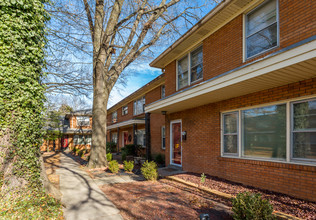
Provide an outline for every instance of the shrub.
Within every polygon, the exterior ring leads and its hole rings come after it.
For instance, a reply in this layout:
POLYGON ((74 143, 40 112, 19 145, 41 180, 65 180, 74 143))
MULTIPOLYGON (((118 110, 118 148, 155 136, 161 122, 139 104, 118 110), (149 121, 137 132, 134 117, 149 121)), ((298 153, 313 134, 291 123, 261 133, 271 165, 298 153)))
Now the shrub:
POLYGON ((204 184, 206 179, 206 176, 203 172, 201 175, 200 183, 203 184, 204 184))
POLYGON ((126 156, 127 156, 125 151, 122 151, 122 161, 125 161, 126 160, 126 156))
POLYGON ((115 160, 111 160, 113 161, 110 161, 108 166, 110 171, 113 173, 118 173, 119 169, 119 165, 117 161, 115 160))
POLYGON ((134 167, 134 161, 124 161, 124 170, 128 172, 132 172, 132 171, 134 167))
POLYGON ((236 220, 264 220, 275 219, 275 218, 272 213, 273 212, 273 208, 269 201, 265 199, 262 198, 261 194, 257 193, 256 194, 252 194, 248 192, 244 193, 239 193, 236 198, 232 198, 232 211, 234 212, 233 217, 236 220))
POLYGON ((107 153, 106 156, 108 162, 112 161, 112 153, 107 153))
POLYGON ((165 158, 163 154, 158 154, 154 157, 157 164, 164 164, 165 162, 165 158))
POLYGON ((157 165, 154 161, 149 162, 147 161, 142 165, 141 170, 141 172, 145 179, 150 180, 157 180, 158 176, 157 165))
POLYGON ((116 152, 116 143, 112 142, 107 142, 106 145, 106 152, 111 153, 116 152))
POLYGON ((134 144, 128 144, 130 145, 126 145, 121 149, 123 154, 123 151, 124 153, 125 151, 126 155, 135 155, 136 153, 136 148, 134 144))

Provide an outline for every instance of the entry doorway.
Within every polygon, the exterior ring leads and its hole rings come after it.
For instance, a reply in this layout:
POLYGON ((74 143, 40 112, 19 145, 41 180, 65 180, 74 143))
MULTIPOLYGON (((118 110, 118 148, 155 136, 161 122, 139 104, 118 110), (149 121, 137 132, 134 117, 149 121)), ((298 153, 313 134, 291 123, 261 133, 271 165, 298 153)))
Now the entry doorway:
POLYGON ((128 144, 128 131, 123 131, 122 140, 122 147, 123 147, 128 144))
POLYGON ((182 135, 181 137, 182 129, 182 124, 181 120, 174 120, 176 121, 171 121, 170 126, 170 161, 171 165, 182 166, 182 135))

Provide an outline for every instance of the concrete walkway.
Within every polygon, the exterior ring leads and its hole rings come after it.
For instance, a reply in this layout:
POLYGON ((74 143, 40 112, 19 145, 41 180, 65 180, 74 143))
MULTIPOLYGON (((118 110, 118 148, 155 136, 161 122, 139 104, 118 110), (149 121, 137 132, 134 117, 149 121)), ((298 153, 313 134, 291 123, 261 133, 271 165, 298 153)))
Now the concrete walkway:
POLYGON ((99 188, 95 182, 91 179, 87 173, 79 168, 79 164, 66 154, 61 154, 61 165, 56 174, 60 175, 60 190, 62 194, 62 203, 66 206, 64 209, 64 215, 66 220, 115 220, 119 220, 123 219, 119 212, 120 212, 110 200, 108 200, 104 194, 99 188))

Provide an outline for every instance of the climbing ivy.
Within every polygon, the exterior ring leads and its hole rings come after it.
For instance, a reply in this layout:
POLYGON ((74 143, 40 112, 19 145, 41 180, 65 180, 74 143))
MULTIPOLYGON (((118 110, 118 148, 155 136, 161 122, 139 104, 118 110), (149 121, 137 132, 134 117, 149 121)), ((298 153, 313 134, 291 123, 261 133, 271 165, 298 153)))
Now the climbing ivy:
POLYGON ((43 68, 45 67, 44 56, 44 49, 46 41, 45 36, 45 22, 48 21, 49 17, 44 7, 45 0, 1 0, 0 3, 0 139, 10 132, 9 151, 6 155, 5 161, 11 161, 14 165, 12 174, 25 179, 31 187, 40 185, 40 164, 39 159, 40 155, 39 148, 42 138, 42 129, 43 119, 42 115, 45 98, 44 93, 44 87, 41 83, 41 79, 43 75, 43 68))

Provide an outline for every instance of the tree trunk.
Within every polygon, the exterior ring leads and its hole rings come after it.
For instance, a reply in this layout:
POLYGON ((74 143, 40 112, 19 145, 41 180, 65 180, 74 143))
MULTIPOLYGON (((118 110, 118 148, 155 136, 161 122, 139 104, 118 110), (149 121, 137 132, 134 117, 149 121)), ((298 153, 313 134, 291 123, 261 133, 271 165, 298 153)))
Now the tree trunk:
POLYGON ((97 62, 94 71, 94 77, 95 75, 94 82, 93 100, 92 119, 93 123, 92 124, 92 142, 90 158, 88 166, 90 168, 95 168, 104 167, 107 165, 106 152, 106 137, 107 131, 106 133, 107 117, 107 104, 109 96, 109 90, 106 85, 103 75, 103 66, 101 62, 97 62))

